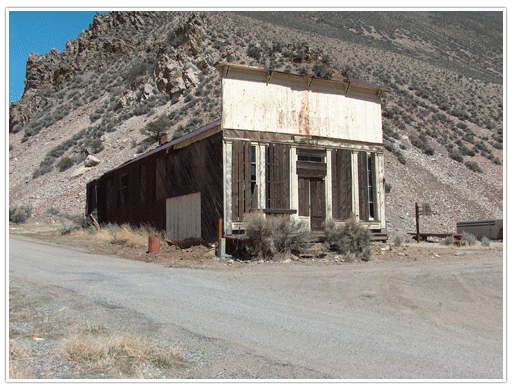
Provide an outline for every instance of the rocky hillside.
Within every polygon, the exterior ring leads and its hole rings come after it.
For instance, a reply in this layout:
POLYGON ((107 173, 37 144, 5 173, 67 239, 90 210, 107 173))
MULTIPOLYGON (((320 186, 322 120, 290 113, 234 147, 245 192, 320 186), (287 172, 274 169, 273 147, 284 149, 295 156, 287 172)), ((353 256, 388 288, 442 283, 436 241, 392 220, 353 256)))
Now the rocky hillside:
POLYGON ((392 234, 414 231, 414 203, 430 202, 435 215, 422 218, 422 230, 453 231, 457 221, 503 217, 503 18, 501 12, 230 12, 113 12, 95 16, 93 23, 78 37, 69 41, 61 54, 56 48, 44 55, 31 54, 27 62, 25 90, 21 99, 9 107, 9 193, 11 205, 31 204, 35 214, 63 212, 70 214, 84 213, 86 183, 156 145, 160 136, 178 137, 220 117, 220 79, 213 65, 219 61, 256 65, 287 72, 314 75, 320 78, 335 78, 343 74, 383 85, 392 90, 383 99, 383 127, 386 151, 385 168, 388 225, 392 234))

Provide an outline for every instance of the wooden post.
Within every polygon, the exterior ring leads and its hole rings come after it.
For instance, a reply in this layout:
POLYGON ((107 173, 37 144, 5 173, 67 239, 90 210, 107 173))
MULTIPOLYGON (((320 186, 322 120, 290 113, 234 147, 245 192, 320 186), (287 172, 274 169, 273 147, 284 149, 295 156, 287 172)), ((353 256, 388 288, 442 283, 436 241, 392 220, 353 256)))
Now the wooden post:
POLYGON ((419 208, 417 203, 415 203, 415 207, 416 225, 416 237, 418 244, 420 241, 420 236, 419 219, 419 208))
POLYGON ((219 230, 218 234, 219 236, 218 255, 220 259, 225 259, 226 253, 226 240, 223 236, 223 232, 222 225, 223 220, 219 218, 219 230))
POLYGON ((90 216, 92 220, 94 225, 96 228, 97 229, 98 229, 99 231, 100 227, 96 220, 92 214, 88 215, 90 216))

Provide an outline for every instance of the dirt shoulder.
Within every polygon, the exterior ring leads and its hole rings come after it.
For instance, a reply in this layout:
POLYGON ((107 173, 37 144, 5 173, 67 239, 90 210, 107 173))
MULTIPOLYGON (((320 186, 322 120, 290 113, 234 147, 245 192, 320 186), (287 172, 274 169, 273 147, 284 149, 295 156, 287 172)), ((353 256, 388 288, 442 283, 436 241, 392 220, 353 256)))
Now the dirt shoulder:
MULTIPOLYGON (((91 234, 84 230, 77 230, 65 235, 61 234, 63 222, 67 219, 55 216, 41 215, 22 225, 10 224, 9 233, 66 246, 77 248, 89 253, 112 255, 128 259, 150 262, 172 267, 204 268, 249 267, 258 264, 270 264, 281 263, 303 265, 328 265, 346 263, 342 256, 335 254, 324 254, 318 257, 285 257, 277 261, 251 260, 233 258, 219 259, 216 255, 216 244, 205 244, 183 247, 160 241, 160 250, 156 253, 148 253, 148 247, 147 238, 137 238, 133 240, 113 240, 115 236, 99 237, 91 234)), ((424 242, 418 243, 408 239, 403 245, 397 246, 393 244, 376 242, 372 244, 372 262, 404 262, 421 260, 472 256, 479 253, 496 252, 503 252, 503 242, 491 242, 491 246, 485 247, 478 242, 473 246, 444 245, 439 242, 424 242)))

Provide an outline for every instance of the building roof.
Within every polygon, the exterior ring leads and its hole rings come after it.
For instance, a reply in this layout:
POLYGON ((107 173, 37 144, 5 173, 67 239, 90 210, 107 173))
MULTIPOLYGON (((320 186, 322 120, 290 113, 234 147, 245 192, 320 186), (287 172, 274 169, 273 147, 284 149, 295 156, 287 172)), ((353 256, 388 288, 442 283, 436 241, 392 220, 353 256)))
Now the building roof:
POLYGON ((178 145, 188 141, 191 142, 197 141, 196 139, 200 139, 207 135, 208 132, 220 126, 221 120, 219 119, 198 129, 184 135, 180 137, 170 141, 162 144, 155 148, 132 159, 111 170, 104 174, 105 175, 112 172, 129 165, 133 163, 146 158, 161 151, 169 148, 178 146, 178 145))
POLYGON ((272 70, 261 67, 238 64, 223 62, 218 62, 215 66, 222 75, 222 71, 231 68, 251 71, 264 72, 268 74, 278 74, 292 76, 309 80, 321 80, 335 84, 352 85, 381 92, 391 92, 391 90, 379 85, 340 74, 330 79, 318 78, 312 75, 303 75, 272 70))

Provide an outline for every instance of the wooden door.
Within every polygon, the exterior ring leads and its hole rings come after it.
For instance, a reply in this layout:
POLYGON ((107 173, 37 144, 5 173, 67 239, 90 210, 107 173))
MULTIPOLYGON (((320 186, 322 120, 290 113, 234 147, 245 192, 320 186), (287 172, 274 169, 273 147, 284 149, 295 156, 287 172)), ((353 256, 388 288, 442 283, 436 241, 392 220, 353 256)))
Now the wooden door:
POLYGON ((317 231, 322 230, 322 225, 326 218, 325 211, 325 194, 324 179, 322 178, 306 177, 299 177, 299 216, 310 216, 311 231, 317 231))
POLYGON ((318 231, 322 229, 322 225, 325 220, 325 199, 324 180, 319 178, 310 178, 310 192, 311 230, 314 231, 318 231))

